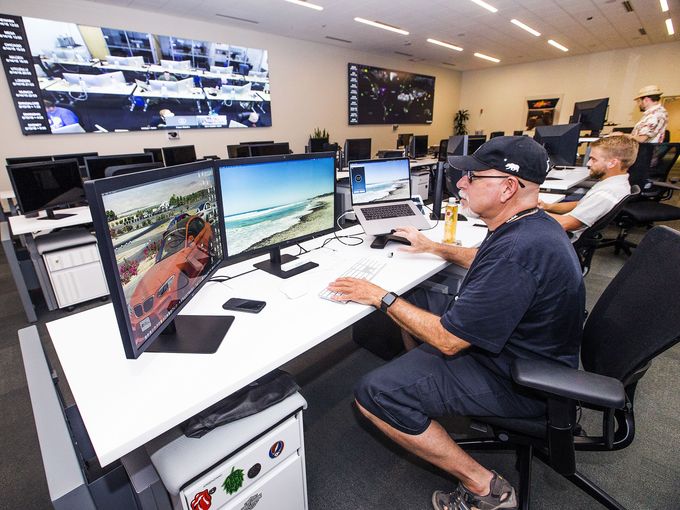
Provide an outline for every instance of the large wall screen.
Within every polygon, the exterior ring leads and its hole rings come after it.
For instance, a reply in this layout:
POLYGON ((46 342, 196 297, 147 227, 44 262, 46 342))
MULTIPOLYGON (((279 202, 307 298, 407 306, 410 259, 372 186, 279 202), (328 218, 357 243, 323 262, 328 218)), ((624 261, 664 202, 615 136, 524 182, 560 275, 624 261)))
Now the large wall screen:
POLYGON ((432 123, 435 85, 435 77, 375 67, 360 64, 348 63, 348 97, 349 101, 348 120, 350 125, 369 124, 412 124, 425 123, 432 123))
POLYGON ((272 126, 268 54, 265 50, 208 41, 9 15, 0 15, 0 53, 23 133, 30 134, 133 131, 164 129, 272 126))

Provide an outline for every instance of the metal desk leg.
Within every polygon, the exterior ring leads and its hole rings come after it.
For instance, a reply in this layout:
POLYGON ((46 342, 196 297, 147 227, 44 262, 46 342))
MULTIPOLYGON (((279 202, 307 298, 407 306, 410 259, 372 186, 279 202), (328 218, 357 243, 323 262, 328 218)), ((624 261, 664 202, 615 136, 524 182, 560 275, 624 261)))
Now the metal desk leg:
POLYGON ((30 297, 16 254, 9 231, 8 225, 5 221, 0 224, 0 236, 2 241, 2 245, 16 286, 28 321, 32 323, 37 321, 37 317, 35 312, 35 308, 30 297))
POLYGON ((52 286, 43 260, 37 250, 34 239, 32 235, 24 235, 23 238, 36 272, 47 306, 50 311, 58 309, 58 307, 52 286))

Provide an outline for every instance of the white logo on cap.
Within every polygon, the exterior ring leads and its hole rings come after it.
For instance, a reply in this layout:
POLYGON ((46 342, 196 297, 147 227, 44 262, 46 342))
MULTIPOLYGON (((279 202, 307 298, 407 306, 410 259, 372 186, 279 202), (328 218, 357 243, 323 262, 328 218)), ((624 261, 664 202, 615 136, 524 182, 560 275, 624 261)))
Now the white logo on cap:
POLYGON ((518 164, 514 163, 507 163, 505 166, 506 170, 509 171, 517 173, 518 172, 520 168, 518 164))

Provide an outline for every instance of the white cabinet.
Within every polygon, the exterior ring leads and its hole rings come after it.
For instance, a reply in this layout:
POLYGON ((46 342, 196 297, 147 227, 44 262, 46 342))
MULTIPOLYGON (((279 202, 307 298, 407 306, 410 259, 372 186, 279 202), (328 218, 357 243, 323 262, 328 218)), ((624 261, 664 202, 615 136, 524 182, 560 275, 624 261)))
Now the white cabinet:
POLYGON ((424 201, 428 200, 429 195, 430 179, 430 175, 429 171, 425 170, 426 171, 412 171, 411 178, 411 190, 412 196, 416 195, 420 195, 424 201))

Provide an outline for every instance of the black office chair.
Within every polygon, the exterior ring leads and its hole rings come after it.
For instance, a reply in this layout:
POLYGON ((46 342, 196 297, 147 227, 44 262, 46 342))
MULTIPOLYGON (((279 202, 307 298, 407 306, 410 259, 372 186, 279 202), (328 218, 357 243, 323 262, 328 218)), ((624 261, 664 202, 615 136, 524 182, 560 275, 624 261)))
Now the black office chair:
POLYGON ((459 440, 459 444, 467 449, 516 449, 520 476, 519 500, 521 509, 529 510, 531 466, 534 456, 609 509, 625 510, 620 504, 576 469, 575 450, 612 451, 623 449, 632 443, 635 433, 634 404, 637 383, 645 374, 654 358, 680 341, 680 316, 676 309, 680 294, 680 233, 664 226, 658 226, 648 232, 635 252, 605 290, 593 309, 584 327, 581 356, 584 371, 538 360, 517 360, 512 367, 513 380, 519 385, 544 397, 547 404, 546 416, 534 418, 473 418, 477 430, 482 427, 493 433, 490 438, 459 440), (602 427, 596 436, 588 436, 575 419, 578 404, 602 412, 602 427))
POLYGON ((631 228, 643 226, 649 229, 656 222, 680 220, 680 208, 663 202, 669 200, 675 190, 680 190, 680 186, 667 181, 669 174, 680 155, 680 143, 640 144, 638 157, 635 163, 629 170, 631 184, 637 184, 642 189, 638 199, 627 204, 622 210, 616 220, 619 229, 619 233, 615 241, 607 244, 613 245, 617 254, 623 250, 628 256, 636 244, 626 239, 631 228))
POLYGON ((640 193, 640 187, 634 184, 631 188, 631 193, 622 199, 606 214, 585 230, 573 244, 581 265, 582 271, 584 277, 588 274, 593 256, 596 249, 605 247, 612 246, 615 241, 609 240, 605 240, 602 235, 602 230, 610 224, 627 204, 637 199, 640 193))

